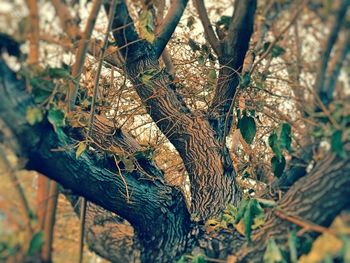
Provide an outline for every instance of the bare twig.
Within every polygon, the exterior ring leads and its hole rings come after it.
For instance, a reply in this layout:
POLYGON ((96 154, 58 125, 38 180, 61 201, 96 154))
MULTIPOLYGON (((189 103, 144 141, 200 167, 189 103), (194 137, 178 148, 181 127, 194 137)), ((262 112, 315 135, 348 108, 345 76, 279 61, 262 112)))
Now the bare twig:
MULTIPOLYGON (((163 61, 165 65, 167 70, 174 79, 175 77, 175 68, 170 55, 167 48, 165 47, 163 51, 161 56, 163 61)), ((163 1, 159 1, 157 8, 158 13, 157 11, 156 22, 157 26, 156 31, 158 31, 158 26, 162 24, 163 20, 163 16, 165 5, 165 0, 161 0, 163 1)))
POLYGON ((250 75, 253 73, 258 64, 268 56, 272 50, 274 46, 282 37, 290 28, 295 22, 302 10, 309 1, 310 0, 304 0, 300 6, 297 9, 291 19, 289 23, 287 24, 270 44, 267 49, 261 56, 258 61, 255 62, 250 71, 250 75))
POLYGON ((284 212, 284 211, 277 209, 275 211, 275 215, 279 217, 284 220, 286 220, 292 223, 301 227, 303 232, 308 231, 313 231, 319 233, 331 232, 330 231, 330 230, 324 227, 305 220, 303 220, 295 216, 289 215, 284 212))
POLYGON ((45 217, 45 222, 43 230, 44 234, 45 241, 43 244, 41 254, 41 259, 45 262, 51 262, 52 260, 52 247, 53 243, 54 231, 55 220, 57 208, 58 194, 59 194, 58 189, 58 185, 56 181, 51 180, 49 186, 48 196, 47 207, 47 211, 45 217))
POLYGON ((39 59, 39 22, 38 9, 36 0, 30 0, 26 1, 29 11, 30 23, 29 44, 29 53, 28 57, 27 62, 30 65, 37 64, 39 59))
POLYGON ((88 18, 86 26, 81 38, 79 41, 77 51, 76 50, 75 62, 72 68, 72 74, 74 81, 69 82, 69 89, 67 98, 67 102, 68 110, 73 109, 77 95, 79 84, 80 79, 82 72, 85 59, 88 49, 91 37, 96 21, 99 12, 102 4, 102 0, 95 0, 93 4, 92 9, 88 18))
POLYGON ((25 217, 27 228, 30 234, 33 234, 33 230, 31 226, 31 218, 32 212, 30 208, 28 200, 22 187, 17 176, 16 172, 9 161, 4 152, 3 148, 0 146, 0 157, 1 161, 5 164, 5 168, 7 169, 7 174, 8 174, 13 185, 18 195, 22 209, 25 215, 25 217))
POLYGON ((326 72, 330 56, 335 43, 336 43, 339 33, 347 12, 347 10, 350 4, 350 0, 342 0, 337 13, 336 19, 334 22, 333 26, 330 31, 330 35, 328 37, 324 50, 323 54, 322 52, 320 67, 316 78, 315 89, 318 93, 321 98, 321 100, 324 100, 322 93, 324 92, 324 84, 326 76, 326 72))
MULTIPOLYGON (((109 11, 109 22, 106 30, 105 37, 103 45, 101 52, 101 57, 95 78, 95 83, 93 91, 93 95, 90 114, 88 136, 92 137, 94 119, 96 102, 97 94, 102 67, 103 61, 107 47, 108 43, 108 38, 112 23, 114 15, 115 7, 116 0, 113 0, 111 7, 109 11)), ((79 258, 79 262, 81 263, 83 259, 84 238, 85 224, 86 210, 87 202, 85 198, 82 198, 81 203, 81 216, 80 220, 81 224, 80 233, 80 241, 79 258)))

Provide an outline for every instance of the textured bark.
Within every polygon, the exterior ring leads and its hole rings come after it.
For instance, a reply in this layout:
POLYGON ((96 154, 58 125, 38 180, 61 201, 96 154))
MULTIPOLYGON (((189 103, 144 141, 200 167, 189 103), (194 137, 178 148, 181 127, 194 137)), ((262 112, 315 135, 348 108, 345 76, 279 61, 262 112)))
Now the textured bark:
POLYGON ((184 102, 180 95, 176 93, 174 84, 171 80, 171 76, 164 70, 160 68, 154 46, 146 41, 138 39, 138 37, 124 2, 120 1, 117 5, 116 16, 113 22, 113 27, 118 30, 113 31, 117 43, 120 48, 125 47, 122 52, 126 63, 125 71, 132 82, 137 93, 143 102, 147 111, 162 133, 167 137, 177 150, 183 161, 191 181, 191 211, 200 220, 205 220, 212 216, 217 215, 230 203, 238 202, 239 196, 235 181, 233 165, 227 150, 219 142, 216 138, 216 133, 211 127, 209 123, 203 116, 191 112, 184 102), (146 74, 150 80, 143 79, 146 74))
POLYGON ((256 0, 241 0, 235 2, 233 18, 225 38, 220 43, 220 48, 218 58, 220 65, 219 76, 217 82, 217 86, 215 90, 214 96, 209 109, 209 117, 210 123, 214 130, 215 130, 220 141, 225 140, 225 137, 230 129, 232 122, 232 112, 229 112, 237 87, 240 82, 240 74, 242 70, 245 56, 248 49, 250 39, 253 32, 254 18, 256 7, 256 0))
MULTIPOLYGON (((143 160, 137 160, 147 171, 148 176, 153 176, 153 180, 145 179, 145 173, 138 170, 123 174, 125 180, 132 195, 127 201, 124 182, 109 165, 99 161, 94 153, 84 153, 76 160, 74 151, 65 147, 73 142, 63 134, 57 135, 49 124, 44 122, 34 126, 29 126, 23 116, 27 106, 32 105, 31 99, 26 92, 23 84, 1 61, 0 66, 0 90, 3 95, 0 99, 0 117, 14 135, 20 147, 17 152, 29 159, 28 166, 40 171, 70 189, 76 194, 80 195, 108 210, 117 214, 126 219, 133 225, 140 244, 142 262, 171 262, 191 247, 192 238, 198 238, 191 235, 192 228, 184 198, 180 191, 163 183, 162 172, 150 162, 143 160)), ((317 165, 311 173, 298 180, 290 189, 275 209, 268 213, 264 227, 254 233, 252 246, 241 246, 243 241, 241 236, 234 232, 229 235, 222 235, 223 239, 208 237, 203 237, 208 247, 206 251, 211 255, 225 257, 228 253, 222 250, 222 243, 227 245, 232 235, 232 242, 230 246, 233 252, 240 250, 237 254, 241 262, 252 261, 261 262, 268 238, 273 236, 279 244, 286 243, 288 232, 300 228, 277 214, 281 213, 294 218, 298 218, 307 224, 314 223, 327 226, 341 210, 349 206, 350 182, 350 161, 337 158, 333 155, 329 155, 317 165)), ((102 144, 111 147, 115 146, 131 152, 139 147, 130 138, 120 130, 112 134, 108 123, 105 130, 98 132, 105 126, 97 118, 95 133, 102 144)), ((98 218, 100 211, 94 211, 88 221, 97 226, 114 227, 118 223, 102 212, 102 216, 98 218)), ((97 244, 102 244, 103 248, 94 248, 102 252, 113 248, 116 243, 103 241, 97 244)), ((99 238, 115 238, 111 233, 106 234, 105 230, 90 233, 92 240, 96 237, 94 233, 100 232, 99 238)))
MULTIPOLYGON (((123 69, 133 84, 147 111, 162 132, 176 148, 183 161, 191 181, 192 213, 201 221, 197 224, 191 222, 185 199, 180 190, 165 184, 162 171, 150 159, 133 155, 142 149, 133 138, 101 117, 96 117, 92 136, 95 141, 94 150, 87 150, 77 159, 71 146, 77 142, 73 139, 82 135, 80 131, 66 129, 64 133, 55 133, 48 121, 30 127, 24 117, 27 106, 33 106, 31 98, 26 92, 23 84, 0 59, 0 117, 12 132, 21 148, 16 152, 28 159, 27 168, 35 169, 79 195, 128 221, 133 226, 143 262, 171 262, 192 247, 193 239, 212 257, 226 257, 228 253, 222 250, 232 235, 231 252, 236 252, 241 261, 261 261, 269 237, 274 236, 280 245, 285 243, 288 231, 297 227, 277 214, 281 213, 327 226, 339 211, 349 205, 349 160, 340 160, 331 155, 309 174, 295 183, 275 209, 268 213, 265 226, 253 235, 253 246, 242 246, 243 238, 235 232, 216 239, 202 232, 196 236, 197 230, 207 218, 220 214, 229 202, 238 204, 239 196, 232 164, 228 151, 224 146, 225 136, 231 125, 230 109, 239 80, 239 75, 252 32, 256 0, 237 0, 232 21, 220 47, 219 60, 221 66, 218 83, 209 112, 209 118, 190 110, 178 93, 170 75, 159 67, 157 47, 139 38, 124 1, 118 0, 116 7, 116 16, 113 21, 113 34, 125 62, 123 69), (119 154, 130 155, 140 168, 120 174, 115 166, 114 157, 119 154)), ((119 239, 121 225, 129 231, 129 227, 112 214, 91 205, 87 220, 88 225, 87 239, 91 241, 91 247, 101 255, 109 258, 113 261, 134 261, 119 254, 135 252, 132 248, 122 249, 131 244, 131 234, 124 239, 119 239)), ((62 19, 74 24, 70 17, 61 11, 62 19)), ((70 38, 75 39, 76 31, 67 29, 70 38)), ((61 6, 62 2, 53 0, 56 6, 61 6)))
MULTIPOLYGON (((330 154, 315 167, 312 172, 295 183, 275 208, 269 212, 266 218, 264 226, 253 236, 253 244, 250 246, 245 245, 237 255, 240 262, 261 262, 269 238, 274 238, 278 245, 286 245, 288 238, 288 234, 293 230, 299 230, 302 228, 296 225, 278 215, 280 214, 298 219, 306 225, 311 225, 315 224, 328 227, 338 213, 350 205, 350 159, 342 159, 336 158, 334 154, 330 154)), ((305 228, 307 232, 312 230, 305 228)))
POLYGON ((234 171, 229 155, 224 154, 222 147, 216 139, 215 134, 207 121, 202 116, 191 113, 187 107, 179 100, 177 95, 171 87, 173 85, 170 77, 167 73, 159 68, 158 61, 152 55, 152 50, 147 43, 141 42, 133 46, 132 52, 134 55, 142 53, 142 57, 133 57, 127 60, 127 72, 139 96, 144 103, 148 112, 159 128, 163 132, 178 151, 183 161, 190 178, 191 184, 191 195, 192 201, 191 212, 198 216, 200 220, 205 220, 211 216, 216 215, 225 208, 228 203, 237 201, 238 193, 234 177, 234 171), (142 81, 142 74, 148 72, 158 72, 151 78, 152 84, 150 85, 142 81), (148 49, 148 54, 144 51, 148 49))
POLYGON ((123 179, 115 171, 104 168, 93 153, 88 152, 84 153, 76 160, 75 151, 68 146, 74 142, 63 134, 57 135, 50 125, 44 121, 39 125, 29 126, 24 117, 27 106, 33 105, 30 96, 26 93, 24 83, 18 80, 2 61, 0 61, 0 89, 3 95, 0 99, 0 117, 13 133, 21 147, 21 155, 29 158, 27 168, 34 169, 39 172, 58 182, 78 195, 82 196, 108 210, 116 213, 129 221, 134 227, 142 247, 141 258, 144 262, 170 262, 185 251, 190 231, 190 218, 183 195, 178 189, 166 185, 159 176, 159 170, 155 167, 148 167, 147 172, 149 176, 154 171, 154 180, 145 177, 144 172, 136 170, 130 173, 123 174, 123 179), (129 201, 126 197, 125 182, 131 194, 129 201))
MULTIPOLYGON (((100 256, 112 262, 140 262, 140 252, 139 243, 135 235, 133 227, 125 220, 117 215, 95 204, 89 202, 87 203, 86 218, 85 238, 88 245, 89 249, 93 251, 100 256)), ((80 206, 79 197, 71 193, 71 191, 62 188, 61 191, 68 199, 77 215, 80 216, 80 206)))

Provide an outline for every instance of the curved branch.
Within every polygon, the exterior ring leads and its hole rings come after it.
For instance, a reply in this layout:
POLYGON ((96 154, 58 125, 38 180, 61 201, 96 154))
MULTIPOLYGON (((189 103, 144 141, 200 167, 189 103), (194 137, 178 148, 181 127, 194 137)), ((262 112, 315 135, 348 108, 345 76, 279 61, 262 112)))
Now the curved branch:
MULTIPOLYGON (((88 202, 86 212, 86 226, 85 231, 86 241, 90 249, 100 256, 112 262, 140 262, 140 251, 137 246, 133 227, 125 220, 117 215, 95 204, 88 202)), ((73 194, 68 190, 61 188, 61 193, 65 195, 73 208, 78 217, 80 214, 80 206, 79 197, 73 194)))
POLYGON ((82 73, 86 55, 88 50, 90 40, 93 30, 95 26, 96 20, 102 4, 102 0, 94 1, 92 9, 89 15, 85 29, 78 43, 78 47, 76 51, 75 58, 75 62, 72 67, 71 73, 75 81, 72 81, 69 83, 69 87, 67 99, 67 105, 69 110, 74 109, 76 99, 78 92, 81 75, 82 73))
POLYGON ((208 17, 204 2, 203 0, 194 0, 194 4, 197 10, 200 20, 202 23, 204 30, 205 35, 209 43, 213 49, 215 53, 219 56, 221 55, 220 44, 219 40, 216 36, 212 26, 208 17))
MULTIPOLYGON (((151 179, 138 169, 118 176, 116 169, 106 169, 94 152, 84 152, 77 160, 75 156, 75 150, 69 147, 75 143, 63 133, 55 133, 51 125, 45 121, 32 127, 28 124, 24 117, 27 107, 33 105, 31 98, 26 92, 24 82, 17 79, 15 74, 0 60, 0 90, 3 95, 0 99, 0 117, 13 133, 21 147, 21 151, 28 159, 27 167, 42 173, 61 184, 65 187, 108 210, 116 213, 126 219, 134 226, 143 248, 141 257, 144 262, 169 262, 183 252, 187 244, 187 236, 190 230, 190 216, 187 209, 184 197, 178 189, 166 185, 158 175, 159 169, 153 166, 148 167, 147 173, 156 175, 151 179), (130 193, 130 199, 126 198, 126 183, 130 193)), ((123 131, 114 135, 119 136, 123 131)))
MULTIPOLYGON (((112 32, 117 45, 120 49, 120 51, 125 59, 129 54, 128 50, 132 47, 134 42, 136 42, 140 40, 135 28, 134 23, 132 19, 129 14, 126 4, 124 0, 118 0, 115 6, 115 10, 113 19, 112 24, 112 32)), ((104 5, 107 15, 109 12, 110 4, 108 3, 104 5)))
POLYGON ((328 100, 327 91, 324 84, 326 76, 326 72, 330 56, 334 46, 338 38, 339 32, 343 24, 350 2, 349 0, 342 0, 337 13, 336 19, 331 29, 323 52, 321 58, 321 62, 319 70, 316 78, 315 89, 319 95, 322 101, 327 106, 329 102, 328 100))
POLYGON ((188 0, 174 0, 167 14, 157 30, 156 34, 156 38, 153 44, 154 45, 155 53, 156 57, 159 58, 163 52, 163 51, 175 30, 179 22, 186 7, 188 0))

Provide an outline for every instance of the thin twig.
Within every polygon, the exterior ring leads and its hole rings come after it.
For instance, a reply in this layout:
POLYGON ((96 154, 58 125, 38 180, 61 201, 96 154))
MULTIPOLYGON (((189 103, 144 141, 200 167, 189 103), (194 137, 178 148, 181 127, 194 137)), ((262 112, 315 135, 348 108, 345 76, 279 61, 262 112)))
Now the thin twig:
POLYGON ((99 12, 102 4, 102 0, 95 0, 92 9, 88 18, 86 26, 81 38, 78 44, 78 47, 76 53, 75 62, 72 68, 72 75, 75 81, 70 81, 69 86, 67 101, 68 110, 70 111, 74 106, 78 91, 80 79, 82 72, 85 59, 88 49, 90 41, 89 41, 91 37, 97 18, 99 12))
MULTIPOLYGON (((114 0, 113 1, 112 6, 111 6, 109 14, 109 22, 106 30, 104 42, 101 52, 101 57, 95 78, 95 83, 93 91, 93 96, 91 106, 90 116, 89 123, 88 137, 92 137, 92 135, 94 119, 96 103, 97 93, 103 62, 108 43, 108 38, 112 23, 115 9, 115 5, 116 1, 114 0)), ((86 209, 87 203, 85 198, 82 198, 81 203, 81 219, 80 217, 81 223, 80 241, 80 245, 79 262, 81 263, 83 259, 84 236, 86 209)))
POLYGON ((29 43, 29 50, 27 62, 30 65, 34 65, 38 63, 39 57, 39 20, 37 2, 36 0, 30 0, 26 1, 29 11, 30 24, 29 43))
POLYGON ((293 16, 291 20, 288 25, 284 28, 274 40, 275 41, 271 42, 267 49, 262 55, 259 59, 252 67, 250 71, 250 75, 253 73, 258 64, 268 56, 272 50, 275 44, 280 40, 284 33, 286 33, 290 27, 294 24, 299 15, 301 11, 308 2, 310 0, 304 0, 303 2, 296 11, 293 16))
POLYGON ((308 231, 313 231, 319 233, 331 232, 330 230, 324 227, 305 220, 303 220, 298 217, 286 214, 285 212, 279 209, 276 209, 275 211, 275 215, 284 220, 286 220, 290 222, 303 228, 302 230, 303 232, 308 231))
POLYGON ((17 176, 16 172, 13 168, 5 154, 3 149, 0 145, 0 157, 1 161, 5 164, 5 168, 7 169, 7 172, 13 185, 16 190, 20 200, 20 203, 25 214, 26 222, 28 230, 30 234, 33 234, 33 230, 31 226, 31 218, 32 212, 30 208, 28 200, 22 187, 17 176))

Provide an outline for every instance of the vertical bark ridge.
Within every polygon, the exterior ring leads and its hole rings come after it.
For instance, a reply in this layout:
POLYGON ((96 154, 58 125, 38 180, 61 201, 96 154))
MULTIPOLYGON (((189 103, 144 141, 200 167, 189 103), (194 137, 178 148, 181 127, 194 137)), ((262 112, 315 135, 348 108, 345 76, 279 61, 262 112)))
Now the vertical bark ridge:
POLYGON ((163 132, 178 151, 183 161, 190 178, 192 203, 191 211, 201 220, 205 220, 211 216, 216 215, 225 208, 228 203, 237 201, 237 190, 232 163, 226 152, 222 151, 222 147, 217 139, 214 131, 207 120, 202 116, 191 112, 188 108, 178 96, 173 89, 173 84, 169 75, 165 70, 160 69, 158 61, 152 52, 152 47, 145 42, 141 42, 133 45, 133 57, 128 57, 126 68, 128 74, 133 83, 137 93, 143 102, 148 112, 159 128, 163 132), (146 81, 142 78, 146 74, 150 74, 152 71, 152 76, 146 81))

